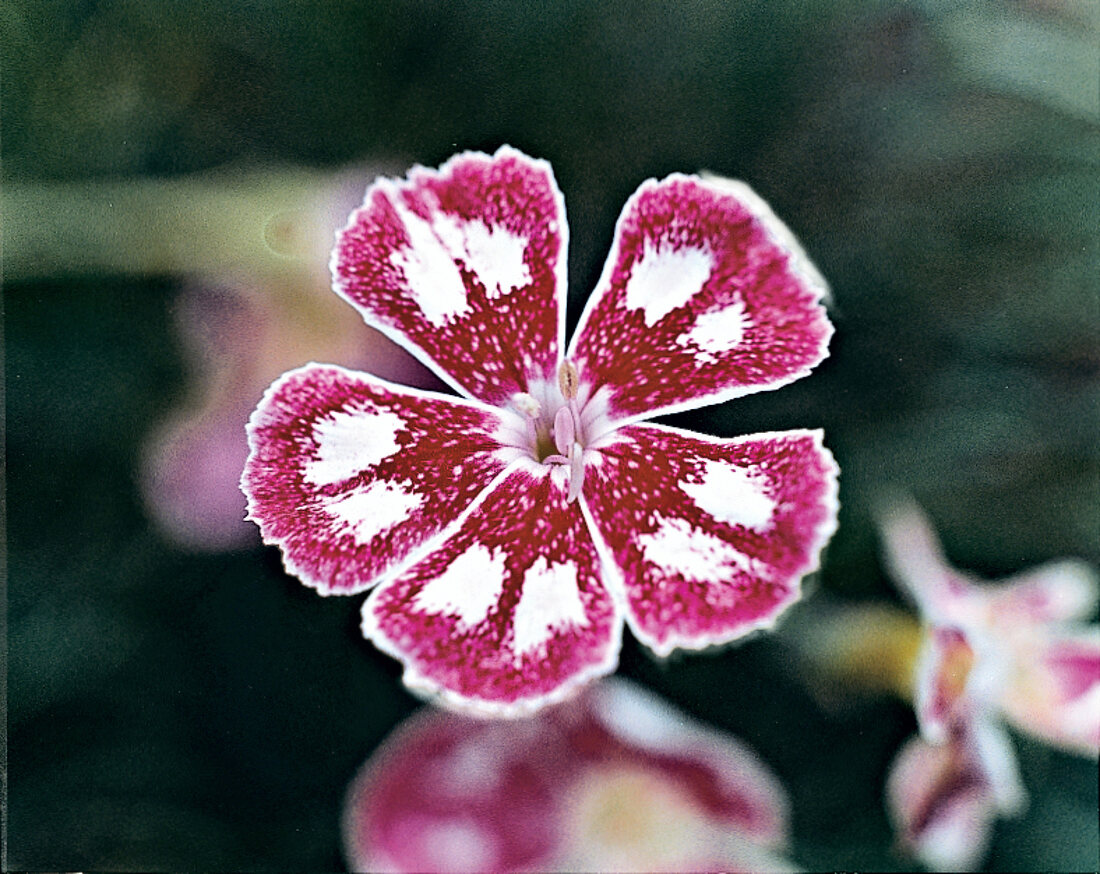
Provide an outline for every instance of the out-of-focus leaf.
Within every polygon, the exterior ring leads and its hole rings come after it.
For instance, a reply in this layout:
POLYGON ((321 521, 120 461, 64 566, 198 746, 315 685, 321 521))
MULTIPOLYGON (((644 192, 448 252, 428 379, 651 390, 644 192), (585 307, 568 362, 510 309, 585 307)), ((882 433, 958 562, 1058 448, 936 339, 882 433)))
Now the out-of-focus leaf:
POLYGON ((982 87, 1006 91, 1044 102, 1058 110, 1094 121, 1100 113, 1100 54, 1097 50, 1100 13, 1095 3, 1016 3, 982 0, 959 3, 946 0, 930 0, 925 4, 934 14, 958 65, 982 87), (1062 15, 1053 14, 1060 6, 1062 15))

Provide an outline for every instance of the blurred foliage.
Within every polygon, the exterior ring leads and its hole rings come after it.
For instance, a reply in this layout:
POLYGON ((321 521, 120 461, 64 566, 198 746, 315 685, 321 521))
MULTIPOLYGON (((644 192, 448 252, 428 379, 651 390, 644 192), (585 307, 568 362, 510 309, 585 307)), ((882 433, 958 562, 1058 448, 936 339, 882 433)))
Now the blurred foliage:
MULTIPOLYGON (((569 207, 572 320, 598 276, 620 204, 644 177, 697 168, 748 180, 795 231, 835 290, 833 356, 808 380, 674 420, 719 435, 821 424, 842 466, 842 520, 818 585, 843 599, 891 598, 867 510, 885 487, 909 490, 936 520, 953 564, 996 576, 1063 554, 1100 562, 1098 432, 1100 421, 1098 5, 1070 0, 892 4, 844 2, 521 3, 487 0, 460 3, 260 0, 11 0, 1 8, 6 260, 13 268, 5 293, 8 509, 8 869, 324 870, 340 868, 337 825, 343 787, 361 760, 416 703, 401 690, 397 666, 358 638, 356 602, 320 598, 283 574, 272 551, 196 557, 158 538, 144 515, 134 482, 144 434, 187 390, 168 315, 186 271, 257 263, 242 249, 222 258, 216 241, 245 248, 240 214, 220 199, 216 171, 298 166, 326 172, 360 160, 436 164, 458 149, 512 144, 552 162, 569 207)), ((905 705, 875 698, 838 710, 815 697, 782 641, 767 637, 717 654, 653 662, 628 640, 622 671, 755 747, 794 796, 795 859, 811 869, 908 869, 909 861, 894 853, 881 801, 882 776, 914 720, 905 705)), ((1026 743, 1020 753, 1033 803, 1024 818, 999 825, 989 869, 1095 869, 1097 856, 1095 765, 1026 743)))

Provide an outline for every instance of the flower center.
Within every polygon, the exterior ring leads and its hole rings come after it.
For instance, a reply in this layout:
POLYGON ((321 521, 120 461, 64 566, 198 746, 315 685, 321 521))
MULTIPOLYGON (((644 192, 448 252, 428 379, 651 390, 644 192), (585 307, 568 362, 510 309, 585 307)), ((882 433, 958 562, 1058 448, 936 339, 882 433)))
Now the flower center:
POLYGON ((558 464, 569 467, 569 501, 575 500, 583 483, 584 432, 581 421, 581 413, 577 399, 579 380, 576 368, 571 362, 565 360, 559 368, 558 379, 558 398, 552 399, 553 411, 546 409, 532 394, 522 393, 515 395, 514 404, 526 420, 527 436, 527 447, 534 459, 543 464, 558 464))

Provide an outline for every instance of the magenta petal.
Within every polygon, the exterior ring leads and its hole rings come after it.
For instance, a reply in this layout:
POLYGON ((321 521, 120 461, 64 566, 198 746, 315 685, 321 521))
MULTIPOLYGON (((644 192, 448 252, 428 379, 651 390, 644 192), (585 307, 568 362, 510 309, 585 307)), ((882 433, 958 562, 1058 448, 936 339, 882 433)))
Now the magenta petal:
POLYGON ((501 722, 475 720, 429 708, 415 714, 388 737, 355 778, 347 794, 343 823, 344 844, 351 871, 454 872, 491 872, 543 870, 558 853, 561 840, 563 789, 573 778, 577 765, 557 726, 547 718, 501 722))
POLYGON ((799 578, 817 568, 821 550, 836 526, 838 469, 817 431, 793 431, 719 440, 650 424, 621 428, 599 451, 600 459, 586 471, 584 497, 592 519, 622 577, 628 603, 627 619, 637 637, 663 656, 678 647, 695 648, 727 642, 754 629, 771 625, 781 611, 800 597, 799 578))
POLYGON ((564 696, 589 679, 611 672, 617 663, 621 629, 621 612, 602 582, 599 557, 576 501, 568 503, 564 468, 521 461, 483 500, 437 550, 374 592, 363 607, 363 633, 380 647, 405 663, 405 682, 416 691, 440 695, 443 704, 483 715, 508 716, 529 712, 564 696))
POLYGON ((248 424, 250 454, 241 480, 251 518, 259 524, 265 542, 282 546, 286 568, 323 594, 350 594, 369 588, 417 547, 455 520, 506 466, 494 434, 503 426, 498 413, 478 403, 395 386, 372 376, 333 366, 311 364, 283 375, 268 390, 248 424))
POLYGON ((706 405, 785 384, 804 376, 825 357, 832 328, 820 303, 827 288, 794 239, 761 199, 742 183, 675 175, 643 184, 626 204, 617 224, 613 249, 598 285, 584 313, 569 355, 594 393, 605 390, 609 419, 619 421, 706 405))
POLYGON ((460 391, 499 406, 534 382, 554 380, 564 337, 565 255, 567 236, 563 199, 548 164, 505 146, 490 156, 471 152, 456 156, 437 171, 417 166, 406 181, 383 179, 369 187, 364 203, 338 237, 332 260, 335 289, 360 311, 366 321, 415 353, 460 391))

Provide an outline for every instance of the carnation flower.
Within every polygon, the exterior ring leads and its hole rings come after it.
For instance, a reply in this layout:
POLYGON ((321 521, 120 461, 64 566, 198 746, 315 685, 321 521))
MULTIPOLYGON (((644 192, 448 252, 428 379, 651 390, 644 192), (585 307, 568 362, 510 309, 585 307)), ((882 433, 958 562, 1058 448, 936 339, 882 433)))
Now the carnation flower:
POLYGON ((778 387, 805 375, 824 358, 831 328, 821 304, 826 287, 795 241, 762 201, 743 183, 681 175, 644 183, 628 202, 617 224, 612 254, 568 347, 565 343, 565 206, 548 165, 504 146, 494 156, 465 152, 437 170, 416 167, 405 181, 379 179, 339 236, 331 261, 335 288, 371 325, 405 346, 461 395, 416 391, 340 367, 314 364, 287 373, 271 386, 249 422, 250 454, 241 483, 265 541, 282 547, 286 569, 325 595, 373 591, 363 607, 363 634, 404 663, 406 684, 447 704, 490 716, 528 713, 615 669, 624 620, 637 638, 660 654, 725 643, 769 624, 800 595, 800 578, 814 569, 836 522, 836 466, 818 431, 800 430, 718 439, 640 420, 778 387))

